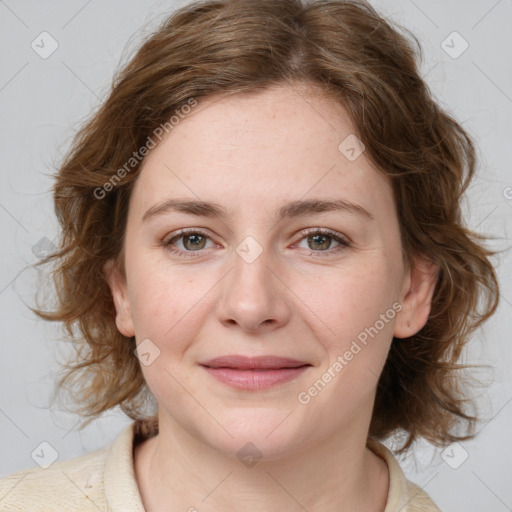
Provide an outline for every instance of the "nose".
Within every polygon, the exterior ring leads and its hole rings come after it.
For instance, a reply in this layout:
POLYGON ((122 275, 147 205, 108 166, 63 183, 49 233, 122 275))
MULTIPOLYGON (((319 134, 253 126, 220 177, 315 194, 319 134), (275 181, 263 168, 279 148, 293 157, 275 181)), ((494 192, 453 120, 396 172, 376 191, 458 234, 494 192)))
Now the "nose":
POLYGON ((272 259, 269 250, 265 248, 257 258, 252 261, 245 259, 237 253, 233 253, 233 269, 223 281, 223 286, 217 309, 219 319, 227 327, 237 326, 248 332, 272 331, 287 324, 291 318, 290 299, 289 292, 285 284, 286 280, 279 270, 278 266, 272 259))

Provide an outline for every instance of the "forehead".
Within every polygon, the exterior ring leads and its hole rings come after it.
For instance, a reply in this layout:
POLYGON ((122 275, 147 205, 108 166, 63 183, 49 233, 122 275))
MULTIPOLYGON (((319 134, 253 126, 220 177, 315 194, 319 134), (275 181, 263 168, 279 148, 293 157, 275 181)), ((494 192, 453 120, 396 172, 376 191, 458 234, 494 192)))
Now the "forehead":
POLYGON ((267 206, 273 208, 292 200, 314 197, 344 198, 360 204, 367 209, 379 214, 379 209, 393 209, 391 186, 387 178, 374 167, 363 151, 357 159, 347 158, 346 145, 354 143, 354 127, 345 109, 332 99, 320 95, 318 91, 309 91, 288 86, 279 86, 259 93, 207 98, 199 103, 146 158, 133 192, 135 208, 147 207, 171 197, 187 197, 220 203, 233 210, 267 206))

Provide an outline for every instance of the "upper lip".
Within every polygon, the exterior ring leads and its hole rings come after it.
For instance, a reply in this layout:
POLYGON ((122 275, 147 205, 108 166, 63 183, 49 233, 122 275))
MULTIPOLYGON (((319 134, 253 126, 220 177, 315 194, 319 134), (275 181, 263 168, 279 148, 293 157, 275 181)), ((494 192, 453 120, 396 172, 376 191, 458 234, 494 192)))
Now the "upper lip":
POLYGON ((238 355, 229 355, 215 358, 200 364, 203 366, 214 368, 228 368, 245 370, 256 369, 270 369, 293 368, 307 365, 310 366, 310 364, 306 362, 293 359, 269 355, 251 357, 238 355))

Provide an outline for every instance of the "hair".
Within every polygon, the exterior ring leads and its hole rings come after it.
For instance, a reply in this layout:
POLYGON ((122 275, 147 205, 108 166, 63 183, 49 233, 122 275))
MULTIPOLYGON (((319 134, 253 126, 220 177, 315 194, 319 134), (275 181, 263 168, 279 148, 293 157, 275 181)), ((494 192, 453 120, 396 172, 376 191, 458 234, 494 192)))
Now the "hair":
POLYGON ((407 436, 400 453, 421 437, 439 446, 473 437, 477 417, 468 412, 474 403, 461 388, 461 353, 474 331, 495 312, 499 299, 498 279, 488 257, 497 253, 484 247, 484 236, 468 229, 462 220, 460 202, 476 169, 475 146, 467 132, 437 104, 420 75, 417 62, 423 55, 417 38, 401 26, 380 16, 371 5, 362 0, 214 0, 194 2, 174 12, 146 39, 128 63, 116 73, 107 98, 80 128, 56 175, 54 190, 55 211, 62 229, 59 249, 42 263, 54 263, 52 274, 57 303, 53 311, 36 310, 44 319, 61 322, 76 354, 62 368, 58 388, 71 390, 79 413, 91 420, 117 405, 132 419, 146 418, 143 405, 147 386, 135 353, 135 338, 124 337, 116 328, 114 302, 102 267, 109 259, 117 262, 124 273, 122 253, 130 194, 144 160, 131 160, 172 116, 194 101, 213 96, 261 92, 276 85, 305 86, 342 105, 350 115, 356 135, 365 145, 365 154, 391 182, 399 221, 404 262, 410 267, 417 254, 436 264, 439 270, 428 321, 420 331, 406 339, 394 339, 378 384, 369 436, 380 440, 401 432, 407 436))

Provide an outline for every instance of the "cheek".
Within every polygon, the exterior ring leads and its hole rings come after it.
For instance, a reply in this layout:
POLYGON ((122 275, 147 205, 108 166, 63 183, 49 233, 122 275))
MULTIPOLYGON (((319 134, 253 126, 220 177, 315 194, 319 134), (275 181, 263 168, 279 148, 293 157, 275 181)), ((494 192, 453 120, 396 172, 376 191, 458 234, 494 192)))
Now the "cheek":
POLYGON ((148 272, 138 284, 138 292, 133 302, 135 333, 137 344, 145 343, 150 339, 152 349, 157 356, 147 365, 142 364, 141 368, 146 381, 159 403, 165 403, 170 395, 177 401, 184 389, 179 384, 186 385, 186 372, 184 373, 185 358, 187 351, 198 337, 208 305, 207 286, 202 280, 183 277, 178 271, 164 273, 148 272))
POLYGON ((325 333, 323 340, 324 347, 329 353, 330 360, 347 351, 352 350, 354 360, 377 367, 385 360, 392 336, 394 321, 399 306, 396 300, 396 284, 393 280, 393 274, 385 262, 381 265, 367 266, 363 269, 340 269, 315 281, 314 293, 310 298, 310 307, 318 317, 316 321, 317 329, 325 333))
POLYGON ((315 291, 308 305, 315 314, 303 310, 317 339, 321 342, 325 357, 315 376, 302 390, 298 398, 299 402, 314 410, 320 424, 330 425, 334 428, 341 428, 360 417, 361 411, 370 410, 377 386, 379 376, 385 363, 392 339, 393 325, 396 314, 394 290, 391 274, 384 272, 386 264, 378 265, 375 257, 363 270, 346 267, 316 281, 315 291))
POLYGON ((201 278, 197 278, 197 270, 193 277, 175 268, 170 269, 160 263, 156 265, 145 265, 143 271, 137 273, 139 277, 133 288, 137 290, 132 299, 132 309, 137 340, 150 339, 166 354, 171 352, 178 354, 184 350, 199 331, 209 297, 208 292, 215 286, 215 279, 210 279, 206 273, 201 273, 201 278))
POLYGON ((151 337, 159 341, 163 341, 165 333, 174 333, 180 323, 180 319, 186 318, 187 310, 190 309, 189 302, 191 294, 183 292, 183 287, 174 282, 167 282, 160 280, 153 281, 148 275, 148 279, 144 282, 142 290, 138 294, 134 302, 134 318, 136 337, 151 337))

